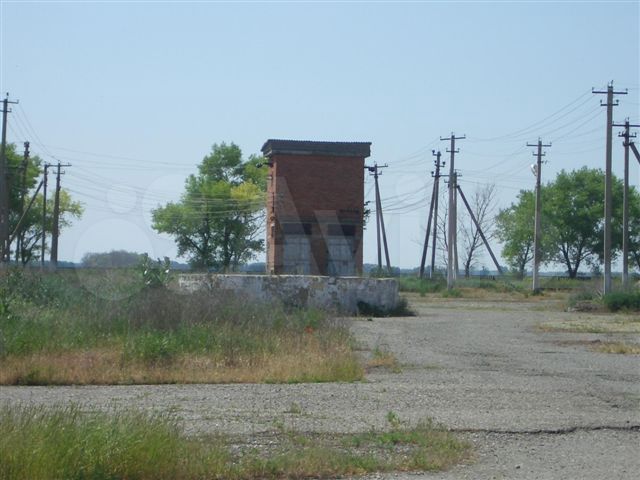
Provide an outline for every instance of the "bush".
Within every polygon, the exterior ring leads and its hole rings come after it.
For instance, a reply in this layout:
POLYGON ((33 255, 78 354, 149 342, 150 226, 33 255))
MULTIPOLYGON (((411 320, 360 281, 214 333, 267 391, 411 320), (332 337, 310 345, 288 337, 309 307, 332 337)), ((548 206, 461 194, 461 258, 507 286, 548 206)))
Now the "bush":
POLYGON ((615 292, 607 294, 603 296, 603 303, 607 309, 614 312, 619 310, 640 311, 640 291, 633 292, 632 290, 628 292, 615 292))

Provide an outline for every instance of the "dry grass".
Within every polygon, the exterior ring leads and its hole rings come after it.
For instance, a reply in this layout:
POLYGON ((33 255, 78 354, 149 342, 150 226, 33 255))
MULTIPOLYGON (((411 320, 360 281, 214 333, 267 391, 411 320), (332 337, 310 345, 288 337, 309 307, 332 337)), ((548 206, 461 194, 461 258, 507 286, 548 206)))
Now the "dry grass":
POLYGON ((557 320, 545 322, 537 326, 541 330, 547 332, 591 333, 640 333, 640 320, 637 316, 629 315, 583 315, 569 320, 557 320))
POLYGON ((592 348, 599 352, 604 353, 623 354, 640 355, 640 345, 635 344, 631 344, 623 342, 599 342, 598 344, 593 344, 592 348))
POLYGON ((286 383, 340 381, 351 381, 363 379, 364 370, 346 344, 324 345, 310 334, 306 339, 299 341, 283 339, 281 347, 277 352, 263 354, 259 356, 238 356, 231 365, 221 356, 190 354, 177 355, 166 361, 152 362, 128 359, 124 351, 118 348, 77 351, 37 353, 23 356, 11 356, 0 359, 0 385, 45 385, 136 384, 207 383, 286 383))
POLYGON ((395 355, 391 352, 385 349, 375 348, 372 353, 372 357, 367 361, 366 366, 366 370, 370 370, 376 368, 384 368, 390 370, 395 373, 401 372, 401 367, 399 362, 395 355))

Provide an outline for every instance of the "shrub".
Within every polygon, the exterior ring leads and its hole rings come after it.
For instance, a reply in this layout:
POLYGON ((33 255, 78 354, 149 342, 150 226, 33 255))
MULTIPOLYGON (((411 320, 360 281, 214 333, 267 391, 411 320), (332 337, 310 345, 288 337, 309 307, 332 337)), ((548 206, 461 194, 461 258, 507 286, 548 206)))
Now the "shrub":
POLYGON ((629 291, 627 292, 615 292, 607 294, 603 296, 603 302, 606 308, 611 311, 627 310, 632 311, 640 311, 640 291, 629 291))

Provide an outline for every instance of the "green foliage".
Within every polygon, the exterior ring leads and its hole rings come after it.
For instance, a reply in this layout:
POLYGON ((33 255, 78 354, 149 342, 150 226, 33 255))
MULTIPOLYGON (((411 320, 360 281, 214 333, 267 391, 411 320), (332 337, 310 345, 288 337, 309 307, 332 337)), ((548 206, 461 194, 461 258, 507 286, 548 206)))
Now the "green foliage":
POLYGON ((241 151, 236 144, 213 144, 211 153, 205 157, 198 167, 199 173, 188 177, 185 183, 185 190, 179 202, 171 202, 152 211, 153 225, 156 230, 174 236, 180 256, 187 255, 192 266, 198 268, 212 268, 228 271, 249 260, 264 247, 263 239, 258 239, 260 228, 260 219, 264 205, 264 193, 266 189, 266 169, 256 167, 263 159, 253 156, 243 163, 241 151))
POLYGON ((613 292, 603 296, 603 302, 606 308, 611 311, 627 310, 628 311, 640 311, 640 291, 623 291, 619 292, 613 292))
MULTIPOLYGON (((566 266, 570 278, 575 278, 581 265, 586 264, 595 269, 603 260, 604 174, 600 169, 583 168, 569 172, 561 171, 554 180, 542 188, 542 246, 543 261, 560 263, 566 266)), ((516 270, 523 274, 527 264, 533 257, 533 233, 535 213, 534 193, 530 191, 521 191, 517 202, 501 212, 496 219, 498 226, 498 235, 503 244, 503 255, 516 270)), ((612 228, 612 248, 614 252, 620 250, 622 242, 621 228, 622 214, 622 181, 614 177, 613 181, 612 228)), ((640 221, 634 220, 640 217, 640 195, 632 186, 630 190, 632 253, 640 250, 640 221)))
POLYGON ((496 232, 499 239, 503 244, 502 254, 511 268, 515 269, 519 276, 523 277, 527 266, 534 256, 534 230, 535 208, 535 196, 533 191, 520 191, 517 202, 505 209, 500 211, 496 218, 496 232))
POLYGON ((163 288, 167 286, 171 278, 170 263, 170 258, 165 256, 163 260, 157 259, 156 261, 152 261, 146 253, 141 255, 137 268, 141 275, 144 285, 151 288, 163 288))
MULTIPOLYGON (((8 176, 9 198, 10 202, 9 221, 9 231, 14 232, 22 215, 23 207, 21 193, 25 192, 25 206, 27 205, 39 182, 39 178, 43 172, 41 159, 36 156, 30 157, 26 166, 26 176, 23 175, 25 165, 23 156, 17 152, 15 144, 7 144, 6 153, 9 171, 19 173, 8 176)), ((33 261, 40 256, 42 233, 42 194, 40 193, 36 198, 34 205, 28 212, 15 241, 12 244, 12 257, 20 263, 26 264, 33 261), (21 250, 15 251, 18 240, 21 245, 21 250)), ((68 192, 63 189, 60 192, 60 208, 59 227, 60 231, 71 225, 73 219, 80 218, 83 212, 82 204, 73 200, 68 192)), ((53 195, 47 200, 45 212, 45 227, 47 231, 52 232, 54 200, 53 195)))
POLYGON ((420 293, 420 295, 424 295, 427 293, 433 293, 441 291, 446 287, 446 280, 440 276, 433 279, 426 279, 428 278, 421 279, 417 277, 409 276, 403 276, 398 279, 400 291, 407 292, 413 292, 420 293))

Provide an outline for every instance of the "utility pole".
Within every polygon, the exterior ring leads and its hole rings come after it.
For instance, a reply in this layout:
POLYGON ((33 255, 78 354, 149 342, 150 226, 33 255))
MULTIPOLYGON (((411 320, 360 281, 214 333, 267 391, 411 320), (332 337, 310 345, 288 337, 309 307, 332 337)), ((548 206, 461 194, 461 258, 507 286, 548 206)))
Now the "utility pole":
POLYGON ((41 253, 41 268, 44 269, 45 263, 45 256, 46 222, 46 217, 47 195, 48 173, 48 168, 52 166, 51 164, 45 163, 44 168, 43 188, 42 223, 41 253))
POLYGON ((424 278, 424 270, 429 241, 430 232, 432 221, 434 228, 433 233, 432 256, 432 261, 430 275, 432 279, 435 260, 435 255, 437 228, 437 214, 439 189, 438 187, 440 175, 440 167, 445 165, 440 160, 442 152, 433 150, 431 154, 437 157, 434 163, 436 168, 435 173, 431 170, 431 175, 434 179, 431 202, 426 231, 424 244, 419 273, 420 278, 424 278))
POLYGON ((452 289, 457 278, 458 263, 457 256, 457 197, 456 193, 457 177, 455 170, 455 154, 460 152, 455 147, 455 141, 461 139, 465 139, 467 136, 458 137, 452 132, 450 137, 440 138, 441 141, 450 140, 450 148, 445 151, 450 152, 449 177, 449 206, 448 231, 447 235, 448 241, 448 248, 447 261, 448 265, 447 276, 447 288, 452 289))
POLYGON ((60 184, 61 178, 61 167, 68 167, 72 165, 68 164, 62 164, 58 161, 57 167, 55 196, 53 216, 52 239, 50 262, 50 268, 54 270, 57 268, 58 260, 58 250, 59 228, 60 204, 60 192, 61 188, 60 184))
POLYGON ((629 276, 628 272, 629 262, 629 157, 630 139, 636 137, 636 134, 630 134, 630 128, 638 128, 640 125, 631 125, 628 117, 623 124, 615 124, 612 126, 625 128, 625 132, 619 132, 618 136, 624 138, 623 144, 624 148, 624 175, 623 198, 623 238, 622 253, 623 265, 622 280, 623 288, 627 288, 629 284, 629 276))
POLYGON ((364 166, 368 171, 373 174, 375 183, 376 209, 377 244, 377 249, 378 269, 381 270, 382 268, 381 245, 381 241, 380 237, 382 232, 382 239, 384 246, 385 256, 387 268, 389 271, 391 270, 385 229, 380 196, 378 178, 381 174, 380 169, 389 167, 386 165, 380 166, 375 162, 373 167, 364 166))
POLYGON ((536 184, 535 211, 534 244, 534 257, 533 280, 532 289, 534 293, 538 293, 540 291, 539 282, 539 267, 541 260, 541 179, 542 157, 547 154, 542 152, 542 147, 552 147, 551 143, 544 145, 539 137, 537 144, 526 143, 528 147, 537 146, 537 153, 532 154, 538 158, 535 166, 536 184))
MULTIPOLYGON (((29 160, 30 150, 29 152, 30 144, 27 140, 24 143, 24 149, 23 160, 21 170, 22 170, 21 189, 21 215, 24 215, 25 211, 25 198, 27 194, 27 175, 29 160)), ((20 230, 17 230, 15 258, 19 265, 22 254, 23 236, 20 230)))
POLYGON ((606 91, 597 91, 592 89, 592 93, 597 94, 607 94, 607 99, 606 103, 600 102, 602 106, 607 106, 606 140, 605 177, 605 196, 604 229, 604 276, 603 293, 606 294, 610 293, 612 289, 611 274, 611 240, 612 234, 611 230, 612 206, 612 147, 613 107, 619 104, 617 99, 614 104, 613 95, 627 94, 629 92, 615 92, 613 86, 613 82, 608 84, 606 91))
POLYGON ((7 117, 10 112, 9 104, 17 104, 19 101, 10 101, 8 92, 3 100, 2 116, 2 126, 0 150, 0 263, 9 262, 9 198, 8 171, 8 162, 6 156, 7 117))
POLYGON ((437 233, 438 205, 439 203, 439 188, 440 168, 444 168, 446 162, 440 163, 441 152, 438 149, 437 153, 432 151, 432 153, 437 157, 436 162, 436 169, 434 179, 434 201, 435 201, 433 217, 434 221, 434 226, 432 244, 432 254, 431 261, 430 278, 434 278, 435 260, 436 251, 437 233))

